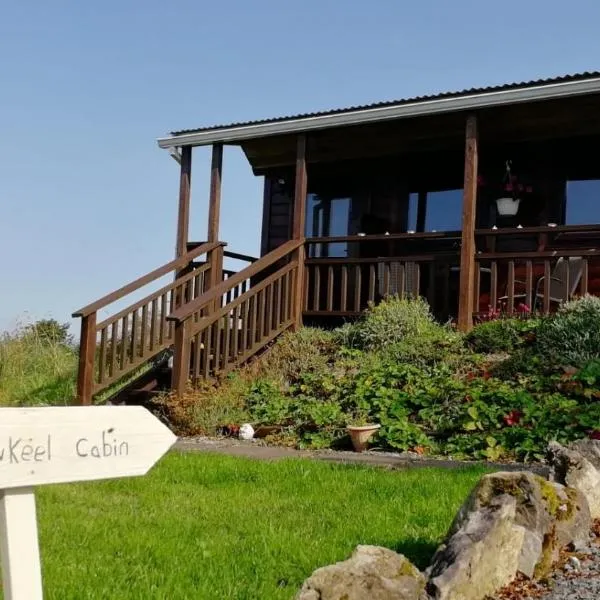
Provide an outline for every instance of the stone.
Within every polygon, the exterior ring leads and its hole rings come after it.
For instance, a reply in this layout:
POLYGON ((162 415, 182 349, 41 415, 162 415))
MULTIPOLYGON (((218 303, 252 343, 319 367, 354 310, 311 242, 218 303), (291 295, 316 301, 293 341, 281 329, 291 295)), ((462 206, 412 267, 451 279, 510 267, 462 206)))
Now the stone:
POLYGON ((600 518, 600 470, 596 465, 600 465, 600 447, 596 440, 581 440, 565 447, 556 442, 550 442, 547 459, 550 466, 550 480, 576 489, 586 498, 592 518, 596 519, 600 518))
POLYGON ((460 528, 436 551, 429 573, 428 593, 437 600, 477 600, 495 592, 513 579, 517 571, 525 530, 514 525, 516 510, 516 499, 508 496, 494 506, 471 512, 462 519, 460 528))
POLYGON ((402 555, 385 548, 375 546, 359 545, 348 560, 317 569, 304 583, 295 600, 426 600, 425 585, 425 578, 415 566, 402 555))
POLYGON ((591 521, 586 499, 579 491, 546 480, 529 472, 507 472, 487 475, 483 477, 459 511, 443 543, 437 551, 427 572, 429 579, 427 590, 435 600, 479 600, 510 583, 519 572, 530 578, 539 579, 546 577, 557 558, 560 548, 568 544, 580 544, 588 539, 591 521))
POLYGON ((584 438, 568 444, 568 448, 577 452, 589 461, 596 469, 600 471, 600 440, 584 438))

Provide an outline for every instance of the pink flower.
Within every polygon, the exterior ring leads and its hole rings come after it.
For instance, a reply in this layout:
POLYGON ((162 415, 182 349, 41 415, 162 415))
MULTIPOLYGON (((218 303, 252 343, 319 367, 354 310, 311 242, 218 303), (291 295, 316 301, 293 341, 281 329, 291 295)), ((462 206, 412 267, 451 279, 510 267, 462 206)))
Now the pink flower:
POLYGON ((523 303, 519 303, 516 307, 517 312, 524 314, 527 314, 531 312, 530 308, 527 304, 523 303))

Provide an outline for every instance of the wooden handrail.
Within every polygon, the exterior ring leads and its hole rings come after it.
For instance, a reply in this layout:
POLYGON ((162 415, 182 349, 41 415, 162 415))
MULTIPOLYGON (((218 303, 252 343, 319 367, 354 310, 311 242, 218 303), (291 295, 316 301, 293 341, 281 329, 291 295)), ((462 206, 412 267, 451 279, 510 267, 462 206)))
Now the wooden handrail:
POLYGON ((246 292, 219 309, 205 317, 201 317, 198 322, 194 324, 191 333, 192 336, 198 331, 204 329, 228 314, 239 305, 246 301, 257 294, 275 281, 296 268, 297 264, 293 262, 286 265, 266 278, 246 292))
POLYGON ((336 264, 349 265, 383 263, 396 262, 427 262, 440 261, 446 259, 454 259, 459 256, 459 251, 452 252, 442 252, 433 254, 421 255, 388 256, 374 257, 355 258, 339 257, 318 257, 305 259, 305 265, 332 265, 336 264))
POLYGON ((544 226, 522 227, 523 228, 511 227, 492 229, 477 229, 474 233, 478 236, 509 236, 540 233, 572 233, 595 232, 600 233, 600 224, 592 224, 588 225, 559 225, 551 227, 546 225, 544 226))
POLYGON ((290 240, 226 280, 217 285, 201 296, 193 301, 185 304, 167 316, 167 320, 174 321, 177 323, 181 323, 203 308, 208 304, 218 299, 228 292, 228 291, 244 281, 256 275, 266 268, 272 265, 303 245, 304 240, 290 240))
POLYGON ((478 261, 487 260, 526 260, 547 259, 563 257, 577 257, 581 256, 590 257, 600 257, 600 251, 595 250, 571 249, 559 250, 520 252, 506 252, 484 253, 477 253, 474 259, 478 261))
POLYGON ((452 239, 461 237, 461 231, 448 231, 444 232, 434 232, 402 233, 378 234, 360 236, 358 235, 322 237, 313 237, 305 239, 306 245, 319 244, 324 244, 346 242, 361 242, 382 241, 397 240, 420 239, 426 240, 437 239, 452 239))
POLYGON ((230 251, 224 251, 224 256, 231 259, 243 261, 251 263, 258 261, 259 259, 255 257, 243 254, 230 251))
POLYGON ((85 317, 137 290, 138 289, 176 269, 185 266, 196 257, 211 251, 220 246, 225 246, 226 244, 222 242, 212 242, 201 245, 189 252, 177 258, 130 283, 73 313, 72 318, 85 317))
POLYGON ((101 322, 96 327, 98 331, 107 326, 117 321, 124 316, 141 307, 175 288, 181 286, 191 280, 206 272, 210 267, 210 263, 204 263, 189 273, 166 285, 152 293, 101 322))

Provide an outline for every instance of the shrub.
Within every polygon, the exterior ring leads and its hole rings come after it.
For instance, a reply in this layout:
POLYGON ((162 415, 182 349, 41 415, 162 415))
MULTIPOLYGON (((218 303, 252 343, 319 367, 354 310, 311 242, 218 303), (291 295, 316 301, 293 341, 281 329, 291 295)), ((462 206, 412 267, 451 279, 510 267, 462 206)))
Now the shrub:
POLYGON ((476 325, 466 336, 466 340, 469 345, 475 352, 486 353, 496 353, 509 352, 528 341, 528 338, 533 338, 540 323, 538 319, 523 319, 502 318, 485 322, 476 325))
POLYGON ((435 329, 440 327, 435 321, 425 300, 421 298, 412 299, 400 298, 396 296, 389 298, 377 305, 370 305, 364 315, 354 326, 354 331, 348 330, 355 335, 355 346, 368 350, 379 350, 411 338, 415 341, 435 329))
POLYGON ((600 358, 600 297, 586 296, 579 299, 566 303, 560 307, 556 314, 547 318, 541 323, 537 333, 537 350, 549 364, 579 367, 594 359, 600 358))
POLYGON ((274 345, 257 366, 259 374, 265 374, 272 378, 278 379, 283 383, 288 383, 297 380, 301 374, 315 372, 328 368, 334 360, 339 349, 339 345, 334 334, 330 331, 315 328, 305 327, 298 331, 284 334, 274 345))
POLYGON ((230 374, 220 381, 212 380, 200 382, 196 387, 189 386, 180 398, 173 392, 163 395, 156 400, 157 405, 161 407, 163 415, 177 435, 215 435, 222 428, 231 424, 237 425, 250 420, 246 404, 247 398, 252 386, 251 380, 246 371, 230 374))

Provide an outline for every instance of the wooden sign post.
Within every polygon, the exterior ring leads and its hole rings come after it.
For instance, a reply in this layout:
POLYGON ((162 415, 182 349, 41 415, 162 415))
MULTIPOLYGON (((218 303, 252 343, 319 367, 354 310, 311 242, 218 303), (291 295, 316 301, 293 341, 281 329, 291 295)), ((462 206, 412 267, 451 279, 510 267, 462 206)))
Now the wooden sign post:
POLYGON ((36 485, 145 475, 175 441, 177 437, 147 410, 142 407, 88 406, 84 407, 0 408, 0 546, 4 600, 42 600, 42 585, 34 490, 36 485))

